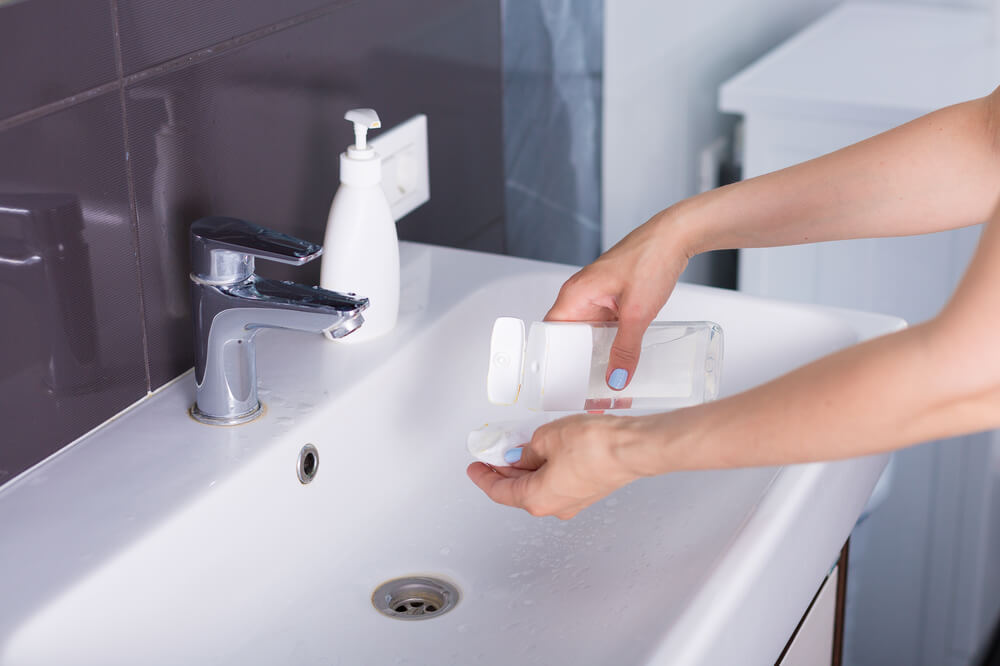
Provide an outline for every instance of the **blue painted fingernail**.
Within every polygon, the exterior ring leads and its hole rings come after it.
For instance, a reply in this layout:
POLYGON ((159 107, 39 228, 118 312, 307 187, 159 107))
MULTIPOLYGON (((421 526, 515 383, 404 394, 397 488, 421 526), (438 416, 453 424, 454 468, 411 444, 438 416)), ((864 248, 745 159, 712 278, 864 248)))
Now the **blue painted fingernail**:
POLYGON ((624 388, 628 378, 628 373, 625 369, 620 368, 613 370, 608 379, 608 385, 613 389, 620 390, 624 388))
POLYGON ((522 455, 522 451, 523 447, 516 447, 505 452, 504 457, 505 462, 512 464, 517 462, 521 459, 522 455))

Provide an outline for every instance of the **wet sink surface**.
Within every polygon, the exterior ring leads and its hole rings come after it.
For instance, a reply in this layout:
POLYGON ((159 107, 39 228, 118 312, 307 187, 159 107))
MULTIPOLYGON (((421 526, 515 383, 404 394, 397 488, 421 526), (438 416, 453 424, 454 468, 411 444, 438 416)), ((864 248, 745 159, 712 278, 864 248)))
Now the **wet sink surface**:
MULTIPOLYGON (((884 457, 794 467, 676 474, 635 482, 568 522, 537 518, 490 502, 466 477, 465 434, 484 422, 519 414, 485 401, 485 371, 491 324, 497 315, 540 319, 572 267, 403 243, 403 304, 399 326, 392 336, 362 345, 338 345, 314 336, 268 330, 257 339, 263 418, 235 429, 199 425, 185 415, 195 390, 189 374, 0 490, 0 589, 0 664, 99 663, 553 664, 716 663, 738 654, 742 663, 776 658, 840 548, 885 463, 884 457), (392 620, 373 609, 370 595, 385 580, 429 573, 454 583, 462 598, 449 613, 420 622, 392 620), (308 443, 318 450, 319 466, 314 481, 303 486, 296 473, 297 454, 308 443)), ((895 318, 776 303, 712 289, 680 285, 660 318, 719 321, 726 333, 723 395, 749 388, 828 352, 900 326, 895 318)))

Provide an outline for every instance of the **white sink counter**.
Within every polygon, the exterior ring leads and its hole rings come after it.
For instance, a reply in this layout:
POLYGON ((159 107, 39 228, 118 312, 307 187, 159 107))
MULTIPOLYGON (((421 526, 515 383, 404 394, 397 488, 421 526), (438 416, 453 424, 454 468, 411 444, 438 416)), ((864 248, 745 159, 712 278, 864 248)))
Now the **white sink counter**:
MULTIPOLYGON (((362 345, 340 345, 296 332, 264 331, 258 338, 259 379, 267 413, 252 424, 229 428, 200 425, 185 414, 195 395, 190 373, 0 489, 0 664, 418 664, 773 664, 839 552, 885 464, 885 456, 791 467, 674 474, 635 482, 566 523, 495 505, 466 478, 465 434, 489 419, 510 418, 511 411, 487 404, 485 381, 490 326, 499 314, 540 319, 573 268, 500 256, 403 243, 403 305, 398 328, 389 337, 362 345), (378 614, 371 605, 372 590, 388 578, 427 573, 451 579, 463 595, 456 609, 426 622, 399 622, 378 614), (308 442, 320 451, 319 473, 310 485, 299 484, 295 470, 298 452, 308 442)), ((788 305, 719 290, 680 284, 660 319, 715 320, 725 329, 724 396, 756 385, 830 351, 903 326, 896 318, 816 307, 788 305)))

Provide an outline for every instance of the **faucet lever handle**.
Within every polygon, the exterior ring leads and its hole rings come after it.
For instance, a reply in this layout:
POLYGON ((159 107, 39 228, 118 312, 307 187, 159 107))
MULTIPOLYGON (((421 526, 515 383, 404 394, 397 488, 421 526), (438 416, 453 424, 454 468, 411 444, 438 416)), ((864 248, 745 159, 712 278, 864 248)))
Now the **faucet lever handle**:
POLYGON ((323 247, 237 218, 211 216, 199 219, 191 225, 192 276, 199 280, 212 283, 226 283, 244 280, 254 272, 254 257, 293 265, 302 265, 322 255, 323 247))

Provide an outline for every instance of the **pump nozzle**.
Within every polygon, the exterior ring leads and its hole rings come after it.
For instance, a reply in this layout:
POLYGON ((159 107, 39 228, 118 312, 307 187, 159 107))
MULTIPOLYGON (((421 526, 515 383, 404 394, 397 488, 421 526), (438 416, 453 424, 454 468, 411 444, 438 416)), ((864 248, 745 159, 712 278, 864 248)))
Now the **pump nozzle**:
POLYGON ((374 109, 366 108, 349 110, 345 115, 345 119, 354 123, 355 141, 354 150, 367 150, 366 135, 368 129, 373 129, 381 127, 380 119, 374 109))

